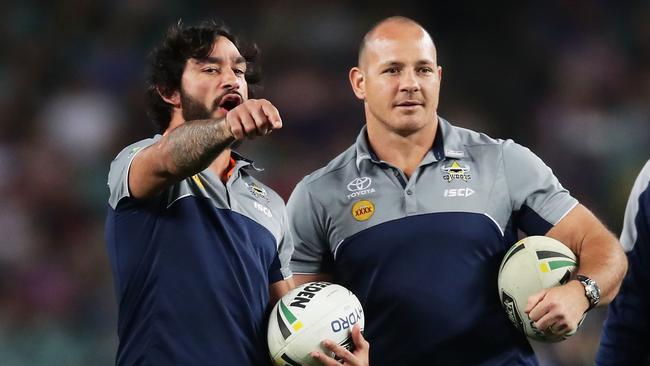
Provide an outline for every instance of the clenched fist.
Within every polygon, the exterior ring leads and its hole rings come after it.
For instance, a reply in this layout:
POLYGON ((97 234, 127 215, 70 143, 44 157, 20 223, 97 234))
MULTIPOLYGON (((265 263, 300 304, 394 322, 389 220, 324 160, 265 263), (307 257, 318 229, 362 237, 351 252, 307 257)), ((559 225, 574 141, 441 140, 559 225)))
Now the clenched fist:
POLYGON ((226 114, 225 121, 227 127, 232 135, 237 141, 246 138, 252 139, 258 136, 263 136, 274 130, 282 128, 282 121, 276 107, 267 100, 263 99, 250 99, 245 101, 231 110, 226 114))

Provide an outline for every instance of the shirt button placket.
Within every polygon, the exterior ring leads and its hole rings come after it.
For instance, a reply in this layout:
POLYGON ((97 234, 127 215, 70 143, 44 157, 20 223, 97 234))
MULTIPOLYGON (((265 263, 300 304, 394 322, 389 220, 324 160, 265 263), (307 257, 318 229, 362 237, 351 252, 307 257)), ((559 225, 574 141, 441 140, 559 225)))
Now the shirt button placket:
POLYGON ((417 214, 417 205, 416 196, 412 188, 407 188, 405 191, 405 199, 407 215, 412 215, 417 214))

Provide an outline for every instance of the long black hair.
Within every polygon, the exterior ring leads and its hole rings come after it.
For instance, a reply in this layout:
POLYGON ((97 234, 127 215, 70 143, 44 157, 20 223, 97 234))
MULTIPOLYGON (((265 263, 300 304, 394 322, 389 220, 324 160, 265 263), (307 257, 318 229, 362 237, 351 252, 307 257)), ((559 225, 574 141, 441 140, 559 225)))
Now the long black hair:
POLYGON ((160 133, 166 130, 171 120, 172 106, 163 100, 159 95, 158 90, 165 95, 170 95, 175 91, 181 91, 181 79, 187 60, 191 58, 201 59, 209 55, 216 39, 221 36, 225 37, 233 43, 245 59, 247 64, 245 78, 249 87, 249 94, 254 94, 261 79, 261 73, 257 64, 259 57, 259 50, 255 44, 245 45, 234 35, 224 23, 213 20, 201 22, 198 26, 186 26, 180 21, 169 28, 161 44, 154 49, 150 56, 150 71, 147 84, 148 115, 160 133))

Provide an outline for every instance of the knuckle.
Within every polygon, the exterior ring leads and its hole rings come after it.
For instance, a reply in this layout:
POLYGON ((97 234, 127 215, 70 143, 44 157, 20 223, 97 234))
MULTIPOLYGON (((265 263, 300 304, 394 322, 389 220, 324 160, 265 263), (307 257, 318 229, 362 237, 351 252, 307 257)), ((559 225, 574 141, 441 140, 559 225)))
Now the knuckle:
POLYGON ((230 129, 233 133, 240 132, 242 129, 240 125, 236 123, 232 124, 230 124, 230 129))
POLYGON ((255 125, 254 120, 249 114, 248 118, 245 119, 243 125, 244 123, 244 127, 248 130, 253 129, 255 125))
POLYGON ((251 113, 249 112, 253 107, 254 109, 255 104, 254 101, 250 100, 249 100, 244 103, 246 104, 241 104, 237 107, 242 107, 242 110, 244 110, 246 114, 247 113, 251 113))

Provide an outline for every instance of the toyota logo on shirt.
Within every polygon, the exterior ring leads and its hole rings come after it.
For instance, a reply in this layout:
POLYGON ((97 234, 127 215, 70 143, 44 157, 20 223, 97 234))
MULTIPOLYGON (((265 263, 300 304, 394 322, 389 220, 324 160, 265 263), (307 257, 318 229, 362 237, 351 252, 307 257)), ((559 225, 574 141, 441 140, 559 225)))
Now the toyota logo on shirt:
POLYGON ((371 184, 371 178, 367 177, 359 177, 361 178, 356 178, 347 184, 347 189, 352 192, 364 190, 368 188, 371 184))
POLYGON ((355 179, 348 183, 347 188, 351 193, 347 194, 346 198, 351 199, 369 194, 375 193, 375 189, 370 187, 371 185, 371 178, 367 177, 360 177, 355 179))

